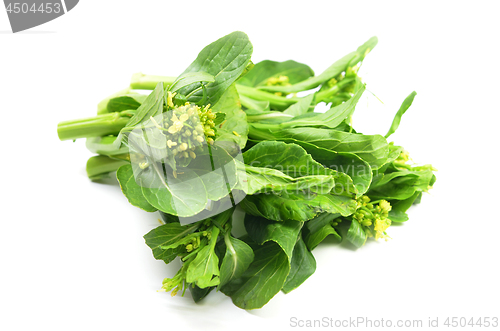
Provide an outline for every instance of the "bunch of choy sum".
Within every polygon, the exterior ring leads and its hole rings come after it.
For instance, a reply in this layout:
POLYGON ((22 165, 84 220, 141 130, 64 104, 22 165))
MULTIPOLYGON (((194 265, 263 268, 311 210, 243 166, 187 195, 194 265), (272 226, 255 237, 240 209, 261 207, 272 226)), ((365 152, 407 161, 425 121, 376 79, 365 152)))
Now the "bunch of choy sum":
POLYGON ((159 212, 164 223, 144 236, 155 258, 168 263, 178 257, 183 262, 180 270, 163 281, 162 289, 174 295, 189 289, 197 302, 215 289, 231 297, 236 306, 247 309, 260 308, 281 290, 286 294, 301 284, 315 271, 316 263, 311 251, 328 236, 348 241, 357 247, 362 247, 368 238, 388 238, 387 230, 393 222, 406 222, 409 207, 420 202, 423 193, 432 187, 436 179, 431 165, 418 166, 410 162, 408 152, 386 139, 398 128, 402 116, 411 105, 416 93, 411 93, 404 101, 386 135, 365 135, 352 128, 351 120, 356 104, 366 88, 358 75, 359 65, 378 42, 375 36, 316 76, 308 65, 292 61, 278 62, 266 60, 255 64, 251 63, 252 45, 244 32, 234 32, 205 47, 191 65, 179 77, 169 77, 135 74, 129 87, 99 102, 97 117, 61 122, 57 129, 61 140, 87 139, 87 148, 98 155, 88 159, 87 172, 90 179, 97 180, 115 172, 123 192, 131 204, 148 212, 159 212), (243 210, 246 235, 235 237, 232 233, 233 213, 236 208, 243 210), (325 112, 314 112, 320 102, 331 107, 325 112), (138 90, 152 90, 148 95, 138 90))

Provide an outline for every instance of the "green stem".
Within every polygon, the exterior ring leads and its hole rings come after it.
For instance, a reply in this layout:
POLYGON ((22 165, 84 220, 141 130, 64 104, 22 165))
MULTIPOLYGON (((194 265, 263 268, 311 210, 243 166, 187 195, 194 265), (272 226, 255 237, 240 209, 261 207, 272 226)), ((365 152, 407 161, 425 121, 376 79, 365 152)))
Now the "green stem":
POLYGON ((173 84, 177 77, 163 76, 151 75, 147 75, 140 73, 135 73, 131 79, 130 88, 135 89, 154 90, 156 86, 159 82, 163 82, 165 87, 173 84))
MULTIPOLYGON (((258 123, 258 127, 253 124, 254 123, 249 123, 249 132, 248 134, 249 138, 256 140, 275 140, 275 139, 274 135, 267 129, 262 127, 267 125, 258 123)), ((274 124, 273 127, 275 127, 274 124)))
POLYGON ((247 115, 247 121, 250 122, 256 122, 262 120, 274 119, 279 118, 286 120, 292 119, 294 116, 289 114, 285 114, 280 112, 273 112, 271 113, 255 115, 247 115))
POLYGON ((86 169, 88 177, 92 180, 100 179, 106 177, 108 174, 118 170, 121 166, 130 163, 125 161, 110 158, 109 156, 97 155, 99 156, 94 156, 90 158, 87 162, 86 169))
POLYGON ((61 122, 58 125, 58 135, 60 140, 73 140, 81 138, 95 137, 118 134, 122 128, 126 125, 130 118, 130 111, 118 113, 112 113, 100 115, 94 117, 74 120, 61 122))
POLYGON ((336 84, 327 89, 322 91, 318 91, 315 96, 315 102, 318 103, 324 101, 326 101, 336 94, 343 88, 354 81, 354 77, 347 77, 342 80, 336 84))
POLYGON ((284 110, 301 99, 302 98, 294 97, 289 98, 280 96, 251 87, 246 86, 238 84, 235 85, 239 94, 255 100, 264 101, 269 101, 271 107, 280 110, 284 110))

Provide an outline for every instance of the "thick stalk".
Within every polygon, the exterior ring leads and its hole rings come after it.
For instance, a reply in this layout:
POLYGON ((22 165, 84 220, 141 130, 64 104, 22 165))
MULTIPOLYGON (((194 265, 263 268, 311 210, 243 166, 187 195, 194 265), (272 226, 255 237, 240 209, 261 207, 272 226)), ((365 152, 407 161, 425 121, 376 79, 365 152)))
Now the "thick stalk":
POLYGON ((130 88, 135 89, 153 90, 159 82, 163 82, 165 87, 173 84, 177 77, 162 76, 152 75, 146 75, 141 73, 133 74, 130 85, 130 88))
POLYGON ((100 115, 94 117, 68 121, 60 122, 58 125, 58 135, 60 140, 72 140, 80 138, 84 138, 95 137, 118 134, 122 128, 126 125, 130 118, 130 111, 127 111, 119 113, 112 113, 100 115))
POLYGON ((104 178, 108 176, 108 174, 117 171, 120 166, 130 163, 122 160, 113 159, 107 156, 99 155, 98 156, 94 156, 90 158, 87 162, 86 169, 88 177, 93 180, 104 178))

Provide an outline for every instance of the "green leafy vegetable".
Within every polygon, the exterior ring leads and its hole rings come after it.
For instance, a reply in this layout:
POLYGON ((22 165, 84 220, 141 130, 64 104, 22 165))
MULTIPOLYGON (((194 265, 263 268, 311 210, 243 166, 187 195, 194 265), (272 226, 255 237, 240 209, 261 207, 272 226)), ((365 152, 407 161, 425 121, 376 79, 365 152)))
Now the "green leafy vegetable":
POLYGON ((230 297, 235 305, 244 309, 261 308, 279 292, 289 293, 306 281, 317 269, 312 251, 328 238, 331 245, 345 239, 357 248, 362 247, 371 238, 388 240, 391 224, 409 221, 408 209, 421 201, 423 194, 432 188, 436 180, 433 166, 414 164, 403 147, 387 140, 398 128, 402 117, 412 103, 416 93, 412 92, 404 101, 385 136, 359 132, 353 127, 352 116, 366 89, 365 83, 358 75, 359 65, 377 44, 377 37, 372 38, 316 76, 308 65, 291 60, 280 62, 266 60, 253 64, 251 58, 253 46, 244 32, 233 32, 204 47, 191 64, 179 77, 133 74, 129 87, 111 95, 98 103, 97 116, 58 123, 59 140, 87 139, 86 148, 94 154, 87 162, 87 175, 92 180, 100 180, 115 172, 122 191, 130 204, 149 212, 158 211, 163 223, 143 236, 154 257, 167 263, 179 258, 181 265, 178 271, 163 280, 161 290, 175 295, 189 290, 195 302, 202 300, 215 289, 230 297), (233 235, 232 228, 242 221, 246 233, 240 237, 233 235), (318 112, 316 106, 324 102, 328 111, 318 112))

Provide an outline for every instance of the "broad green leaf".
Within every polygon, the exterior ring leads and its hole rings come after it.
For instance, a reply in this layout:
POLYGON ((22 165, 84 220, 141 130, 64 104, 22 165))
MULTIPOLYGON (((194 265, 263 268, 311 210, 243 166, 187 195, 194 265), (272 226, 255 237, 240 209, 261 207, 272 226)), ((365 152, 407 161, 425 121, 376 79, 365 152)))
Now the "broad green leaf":
POLYGON ((306 280, 315 272, 316 268, 316 262, 314 257, 308 249, 303 241, 300 237, 294 247, 291 263, 290 271, 286 279, 282 289, 283 293, 288 293, 302 284, 306 280))
POLYGON ((123 193, 131 204, 144 210, 148 212, 152 212, 157 211, 157 208, 153 207, 144 197, 142 193, 141 187, 136 183, 131 165, 127 164, 120 167, 118 170, 116 175, 123 193))
POLYGON ((330 169, 337 171, 338 176, 335 176, 335 187, 332 191, 333 194, 350 196, 356 194, 357 198, 367 191, 372 180, 372 171, 370 165, 355 154, 343 152, 338 152, 313 145, 309 143, 292 139, 283 139, 283 141, 297 144, 304 148, 317 162, 330 169))
MULTIPOLYGON (((227 196, 236 185, 238 180, 237 174, 236 161, 224 148, 218 146, 218 142, 210 147, 209 153, 198 153, 197 157, 189 163, 188 169, 196 173, 203 182, 207 194, 207 198, 213 201, 217 201, 227 196)), ((178 171, 185 171, 181 169, 178 171)))
POLYGON ((211 237, 209 244, 203 247, 197 254, 194 260, 188 266, 186 274, 186 283, 195 283, 199 288, 205 288, 215 286, 219 284, 219 260, 214 250, 219 232, 219 230, 215 225, 212 230, 211 237))
POLYGON ((321 175, 307 176, 295 178, 287 175, 278 170, 264 167, 254 167, 247 165, 241 165, 239 172, 239 181, 236 187, 247 194, 268 193, 298 192, 302 191, 319 193, 329 193, 334 187, 334 177, 330 175, 321 175))
POLYGON ((313 128, 295 128, 272 131, 260 128, 251 122, 249 135, 252 139, 259 140, 278 140, 293 139, 307 143, 326 149, 341 153, 350 153, 358 155, 360 158, 369 163, 372 169, 377 169, 385 163, 389 154, 389 149, 388 144, 385 138, 379 135, 367 135, 344 132, 329 129, 313 128))
POLYGON ((199 71, 201 72, 187 72, 181 75, 177 78, 173 84, 168 87, 168 91, 175 92, 181 89, 194 83, 203 82, 212 83, 215 81, 215 77, 205 72, 199 71))
POLYGON ((395 116, 389 130, 385 136, 385 138, 387 138, 395 132, 399 126, 402 117, 407 110, 408 110, 412 103, 416 95, 416 91, 413 91, 404 101, 395 116))
POLYGON ((360 225, 357 220, 353 219, 351 223, 350 227, 346 236, 346 239, 358 248, 362 247, 365 243, 367 239, 367 236, 365 232, 360 225))
POLYGON ((183 170, 184 173, 176 178, 172 175, 167 175, 159 163, 153 161, 146 170, 150 173, 146 183, 145 177, 135 178, 141 187, 143 195, 150 204, 156 208, 166 213, 183 217, 187 217, 195 215, 204 209, 208 200, 208 195, 207 190, 201 178, 193 171, 187 169, 183 170))
POLYGON ((348 54, 337 61, 325 70, 324 72, 317 76, 312 77, 298 83, 287 86, 264 86, 258 87, 264 90, 272 92, 280 92, 291 93, 298 92, 315 88, 346 70, 348 67, 352 67, 363 60, 366 55, 375 47, 379 40, 375 37, 372 37, 355 51, 348 54))
POLYGON ((221 288, 228 283, 228 282, 241 276, 245 270, 247 270, 254 258, 253 249, 244 242, 231 236, 229 232, 224 235, 224 241, 226 246, 226 250, 220 269, 220 281, 219 288, 221 288))
POLYGON ((331 169, 326 168, 321 164, 317 162, 308 154, 304 148, 296 144, 279 141, 262 141, 255 145, 244 153, 243 156, 245 163, 250 166, 277 170, 288 176, 295 178, 310 176, 326 176, 324 175, 336 176, 337 172, 331 169))
POLYGON ((373 179, 368 195, 374 198, 392 200, 390 199, 401 200, 405 200, 410 198, 417 192, 426 192, 431 187, 435 180, 432 167, 428 165, 429 166, 415 167, 411 170, 403 169, 399 169, 395 167, 390 168, 390 172, 376 174, 373 179))
POLYGON ((327 236, 332 235, 337 239, 340 241, 341 239, 340 235, 337 232, 330 223, 326 224, 322 227, 322 228, 317 231, 313 233, 309 233, 305 239, 306 244, 308 248, 308 249, 312 250, 318 246, 327 236))
POLYGON ((296 242, 301 228, 302 228, 303 222, 291 221, 277 222, 269 220, 265 218, 247 214, 245 217, 244 224, 250 238, 258 244, 263 244, 268 241, 274 241, 281 247, 291 261, 294 246, 296 242))
POLYGON ((179 244, 183 238, 195 231, 200 226, 197 224, 190 224, 182 227, 179 223, 174 222, 172 223, 164 224, 152 230, 144 236, 147 245, 152 249, 155 259, 164 261, 167 263, 171 262, 182 250, 184 247, 179 244))
POLYGON ((255 256, 253 261, 248 268, 242 275, 242 276, 231 281, 221 289, 223 293, 231 297, 234 304, 243 309, 252 309, 261 308, 273 298, 282 288, 290 270, 290 263, 287 254, 283 251, 279 245, 272 241, 259 245, 249 241, 248 243, 253 250, 255 256))
POLYGON ((247 195, 239 204, 247 213, 254 215, 264 217, 271 220, 280 221, 286 220, 305 221, 312 219, 322 212, 339 213, 344 216, 348 216, 355 212, 356 208, 356 202, 348 197, 329 194, 318 195, 312 194, 312 195, 301 193, 284 193, 280 195, 270 194, 247 195))
MULTIPOLYGON (((184 72, 183 74, 191 72, 205 72, 213 76, 215 81, 206 85, 208 97, 207 103, 215 105, 224 93, 245 70, 250 60, 253 48, 246 34, 238 31, 225 36, 205 47, 198 55, 198 56, 184 72)), ((193 93, 187 100, 197 103, 202 98, 203 94, 200 83, 195 83, 180 90, 181 94, 188 96, 193 93)))
POLYGON ((254 66, 249 72, 237 81, 238 84, 253 87, 263 86, 266 85, 270 78, 277 78, 281 76, 286 76, 290 84, 294 84, 302 81, 314 75, 314 73, 310 67, 304 64, 291 60, 280 62, 268 60, 264 60, 254 65, 254 66))
POLYGON ((340 214, 323 213, 319 215, 315 218, 305 223, 305 227, 303 229, 303 233, 304 241, 307 247, 311 251, 329 235, 333 235, 339 240, 341 240, 341 237, 331 225, 332 221, 340 216, 340 214))
POLYGON ((237 144, 241 150, 244 148, 246 144, 248 136, 248 125, 245 112, 241 110, 241 106, 236 88, 232 85, 227 88, 227 89, 220 99, 219 102, 212 107, 212 111, 215 113, 221 113, 225 114, 226 119, 217 127, 216 138, 215 140, 219 142, 225 141, 237 144))

